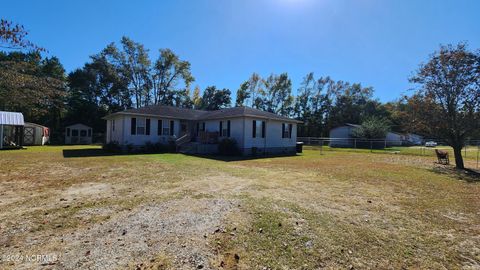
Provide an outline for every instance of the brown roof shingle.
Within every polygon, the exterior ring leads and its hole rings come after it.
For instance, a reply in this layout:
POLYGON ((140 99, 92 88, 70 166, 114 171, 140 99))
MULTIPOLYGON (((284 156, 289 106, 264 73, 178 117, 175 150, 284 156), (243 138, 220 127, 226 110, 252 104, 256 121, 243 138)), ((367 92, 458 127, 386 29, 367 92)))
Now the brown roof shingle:
POLYGON ((110 118, 110 116, 120 114, 134 114, 158 116, 189 120, 208 120, 228 118, 239 117, 247 117, 245 116, 269 119, 280 120, 292 122, 301 122, 294 119, 248 107, 239 107, 227 108, 213 111, 209 111, 190 109, 160 105, 152 105, 136 109, 131 109, 109 115, 105 118, 110 118))

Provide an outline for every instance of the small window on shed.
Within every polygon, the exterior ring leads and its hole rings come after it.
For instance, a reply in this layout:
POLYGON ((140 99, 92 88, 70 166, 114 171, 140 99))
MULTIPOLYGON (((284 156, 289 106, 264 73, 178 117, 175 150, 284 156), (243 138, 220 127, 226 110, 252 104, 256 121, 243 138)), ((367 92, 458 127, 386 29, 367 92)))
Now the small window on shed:
POLYGON ((72 129, 71 133, 72 135, 72 137, 77 137, 79 133, 77 129, 72 129))
POLYGON ((81 130, 80 133, 81 138, 82 137, 86 137, 87 135, 87 130, 81 130))
POLYGON ((67 128, 66 130, 67 136, 70 136, 70 128, 67 128))

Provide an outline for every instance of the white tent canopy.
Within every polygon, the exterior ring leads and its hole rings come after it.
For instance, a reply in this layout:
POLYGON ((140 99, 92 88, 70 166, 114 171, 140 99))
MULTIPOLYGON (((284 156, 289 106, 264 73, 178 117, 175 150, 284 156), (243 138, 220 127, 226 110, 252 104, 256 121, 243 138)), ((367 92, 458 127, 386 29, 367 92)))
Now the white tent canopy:
POLYGON ((0 111, 0 125, 8 125, 23 126, 24 124, 24 118, 22 113, 14 112, 12 112, 0 111))

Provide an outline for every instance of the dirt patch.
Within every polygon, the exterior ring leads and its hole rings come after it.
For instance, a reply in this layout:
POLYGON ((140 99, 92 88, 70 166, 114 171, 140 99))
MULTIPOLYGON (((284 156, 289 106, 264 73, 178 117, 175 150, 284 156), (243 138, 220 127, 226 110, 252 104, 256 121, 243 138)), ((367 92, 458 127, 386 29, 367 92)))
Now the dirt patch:
POLYGON ((92 197, 101 196, 109 193, 113 190, 111 185, 104 183, 83 183, 81 184, 77 184, 70 187, 66 190, 67 191, 62 192, 62 197, 66 199, 72 199, 88 197, 92 197))
POLYGON ((209 269, 211 260, 213 256, 208 244, 207 237, 221 225, 224 216, 233 210, 236 202, 216 199, 202 199, 196 200, 188 198, 159 204, 145 205, 121 215, 103 224, 98 224, 89 229, 76 232, 61 239, 62 246, 59 250, 65 251, 60 256, 58 266, 70 269, 79 268, 105 269, 122 268, 130 268, 134 266, 151 264, 158 256, 166 256, 174 269, 195 269, 200 268, 209 269))

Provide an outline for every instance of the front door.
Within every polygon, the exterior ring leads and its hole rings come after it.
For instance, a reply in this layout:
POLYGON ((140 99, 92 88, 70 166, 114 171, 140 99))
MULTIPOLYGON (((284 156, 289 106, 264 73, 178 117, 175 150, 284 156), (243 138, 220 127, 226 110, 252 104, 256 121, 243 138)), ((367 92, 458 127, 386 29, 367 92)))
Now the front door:
POLYGON ((183 121, 180 121, 180 137, 181 137, 186 134, 188 133, 188 123, 189 122, 181 120, 183 121))

